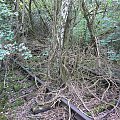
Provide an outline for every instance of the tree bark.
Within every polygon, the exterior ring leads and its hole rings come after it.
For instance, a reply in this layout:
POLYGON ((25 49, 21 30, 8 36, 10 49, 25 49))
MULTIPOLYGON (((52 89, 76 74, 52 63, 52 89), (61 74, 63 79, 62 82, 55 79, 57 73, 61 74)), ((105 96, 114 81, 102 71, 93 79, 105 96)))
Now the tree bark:
MULTIPOLYGON (((90 14, 84 0, 82 0, 82 6, 81 4, 83 14, 85 19, 86 19, 87 23, 87 27, 89 31, 91 39, 90 44, 89 43, 90 47, 93 47, 94 49, 94 55, 97 56, 98 56, 97 52, 97 48, 96 41, 94 33, 94 27, 93 27, 96 14, 97 14, 97 11, 99 7, 99 5, 97 1, 95 1, 96 3, 96 7, 94 11, 93 9, 93 13, 91 16, 90 14)), ((85 50, 85 53, 88 49, 88 46, 85 50)))

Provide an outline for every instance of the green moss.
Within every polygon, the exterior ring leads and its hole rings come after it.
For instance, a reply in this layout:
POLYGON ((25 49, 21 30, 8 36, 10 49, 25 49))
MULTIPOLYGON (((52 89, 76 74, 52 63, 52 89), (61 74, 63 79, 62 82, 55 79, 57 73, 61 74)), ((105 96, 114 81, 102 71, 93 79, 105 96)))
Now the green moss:
POLYGON ((2 93, 4 86, 2 81, 0 84, 0 95, 2 93))
POLYGON ((93 109, 93 111, 96 115, 97 114, 104 111, 106 108, 106 106, 104 105, 100 105, 96 107, 93 109))
POLYGON ((19 99, 17 100, 9 106, 10 108, 15 109, 17 107, 22 105, 23 103, 24 105, 24 101, 21 99, 19 99))
POLYGON ((0 112, 3 112, 5 109, 6 103, 8 102, 8 98, 6 94, 4 92, 3 95, 1 99, 0 100, 0 112))
POLYGON ((90 112, 86 112, 87 115, 90 116, 91 116, 91 113, 90 112))
POLYGON ((106 106, 107 109, 110 110, 114 107, 116 103, 114 99, 113 101, 112 101, 108 104, 106 106))
POLYGON ((17 83, 13 85, 13 88, 15 92, 18 92, 22 87, 23 86, 19 83, 17 83))
POLYGON ((100 113, 106 110, 107 109, 111 110, 115 104, 115 101, 112 101, 107 104, 101 104, 95 107, 95 109, 94 107, 92 111, 96 114, 100 113))
POLYGON ((0 120, 7 120, 7 117, 5 115, 1 115, 0 113, 0 120))

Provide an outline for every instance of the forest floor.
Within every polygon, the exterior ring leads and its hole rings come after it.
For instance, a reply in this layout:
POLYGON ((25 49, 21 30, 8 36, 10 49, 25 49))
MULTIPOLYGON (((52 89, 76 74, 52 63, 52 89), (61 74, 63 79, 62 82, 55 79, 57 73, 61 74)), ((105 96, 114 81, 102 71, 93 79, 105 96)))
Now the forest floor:
MULTIPOLYGON (((35 43, 31 43, 29 46, 32 52, 33 56, 30 60, 20 60, 21 64, 23 65, 46 83, 45 86, 38 86, 34 80, 33 81, 28 79, 28 75, 23 75, 20 69, 10 62, 9 63, 9 68, 7 72, 7 76, 5 79, 5 70, 1 70, 0 74, 2 79, 0 81, 1 82, 0 86, 0 120, 7 120, 5 119, 12 120, 68 120, 72 120, 72 116, 70 112, 65 107, 59 106, 56 107, 55 104, 61 97, 67 98, 67 99, 90 116, 91 116, 96 120, 120 120, 120 110, 119 106, 120 102, 120 88, 119 84, 116 84, 110 77, 110 81, 105 75, 104 78, 106 81, 103 80, 103 77, 97 76, 92 76, 86 75, 83 70, 81 79, 74 79, 74 77, 64 82, 60 80, 55 81, 57 80, 46 79, 47 69, 47 62, 48 57, 44 55, 42 55, 46 49, 48 47, 40 46, 35 43), (54 90, 51 93, 47 94, 45 92, 45 88, 49 86, 54 90), (45 112, 41 112, 37 114, 33 114, 37 109, 38 111, 42 108, 43 108, 49 110, 45 110, 45 112), (3 88, 4 82, 3 82, 6 78, 6 88, 3 88), (64 83, 66 83, 64 87, 60 88, 64 83), (49 109, 49 107, 51 108, 53 109, 49 109)), ((115 79, 117 78, 112 78, 115 79)))

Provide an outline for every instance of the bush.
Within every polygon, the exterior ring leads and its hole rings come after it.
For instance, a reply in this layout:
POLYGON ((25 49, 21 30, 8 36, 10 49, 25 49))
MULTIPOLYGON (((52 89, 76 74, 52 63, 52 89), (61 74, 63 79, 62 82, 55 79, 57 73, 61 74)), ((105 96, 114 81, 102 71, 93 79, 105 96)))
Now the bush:
POLYGON ((6 57, 13 53, 19 53, 17 52, 21 53, 21 57, 22 56, 26 59, 30 57, 32 57, 31 52, 29 51, 27 47, 25 47, 24 43, 22 43, 19 45, 18 46, 13 38, 14 36, 13 30, 12 32, 11 28, 11 24, 10 17, 14 16, 12 15, 17 15, 17 14, 12 12, 9 8, 8 5, 7 6, 3 0, 0 0, 0 60, 6 59, 4 58, 6 57))

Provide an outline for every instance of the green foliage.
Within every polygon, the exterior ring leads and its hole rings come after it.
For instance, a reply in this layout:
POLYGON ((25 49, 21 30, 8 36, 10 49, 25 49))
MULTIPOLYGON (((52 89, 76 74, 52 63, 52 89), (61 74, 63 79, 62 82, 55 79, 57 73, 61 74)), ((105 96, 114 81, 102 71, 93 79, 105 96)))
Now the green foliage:
POLYGON ((112 3, 112 0, 107 0, 107 3, 110 4, 112 3))
POLYGON ((12 33, 11 28, 10 17, 12 14, 11 10, 9 10, 7 5, 2 1, 0 3, 0 24, 1 22, 0 27, 0 44, 1 44, 6 40, 12 40, 13 36, 13 31, 12 33))
POLYGON ((119 9, 118 4, 119 6, 120 2, 116 2, 112 0, 108 0, 107 3, 106 3, 103 2, 101 7, 100 9, 104 11, 105 8, 106 10, 106 12, 105 13, 101 13, 97 14, 95 22, 96 30, 96 36, 100 36, 103 37, 100 41, 100 45, 105 46, 106 46, 108 50, 107 54, 109 59, 112 60, 119 60, 120 58, 120 27, 119 23, 120 19, 120 12, 118 12, 118 7, 119 9), (106 9, 105 7, 108 2, 108 5, 106 9))
POLYGON ((73 31, 73 39, 76 43, 77 42, 81 39, 79 38, 83 38, 83 40, 84 44, 88 44, 90 41, 90 35, 88 30, 86 26, 87 25, 86 21, 83 17, 82 14, 79 13, 76 19, 76 23, 78 23, 74 26, 73 31))
POLYGON ((10 40, 11 41, 13 37, 13 32, 12 32, 10 27, 11 27, 10 21, 10 17, 12 13, 8 8, 8 6, 1 0, 0 3, 0 24, 1 22, 0 27, 0 60, 2 60, 5 56, 10 54, 9 51, 8 51, 4 49, 3 48, 4 43, 8 40, 10 40))
POLYGON ((17 92, 22 88, 22 85, 17 83, 15 83, 13 87, 14 91, 17 92))
POLYGON ((2 96, 0 99, 0 112, 4 111, 6 107, 6 104, 8 100, 8 97, 5 91, 4 93, 3 91, 2 96))
MULTIPOLYGON (((120 60, 120 27, 119 23, 120 19, 120 14, 119 10, 120 2, 111 0, 107 0, 106 2, 102 1, 100 2, 100 6, 96 15, 93 25, 94 31, 93 29, 95 37, 96 36, 101 38, 100 43, 102 46, 106 46, 108 50, 107 54, 109 59, 112 60, 120 60)), ((76 21, 74 22, 78 23, 73 29, 73 39, 76 43, 76 41, 78 42, 82 37, 83 43, 82 45, 87 45, 90 41, 90 37, 89 30, 88 30, 86 21, 82 14, 82 12, 80 13, 77 12, 76 21)), ((85 1, 85 2, 87 6, 88 11, 94 11, 93 7, 95 3, 94 1, 88 0, 89 1, 85 1)), ((92 15, 92 12, 91 13, 92 15)))
POLYGON ((26 47, 24 43, 22 43, 18 45, 16 44, 14 44, 15 51, 16 55, 17 53, 21 53, 19 54, 25 59, 31 58, 32 56, 31 51, 26 47))
POLYGON ((1 22, 0 27, 0 60, 6 59, 5 58, 5 57, 10 55, 11 54, 17 53, 22 54, 20 55, 24 57, 24 59, 29 59, 27 58, 32 57, 31 53, 27 47, 25 47, 25 45, 26 44, 22 43, 19 45, 17 45, 14 39, 13 40, 14 34, 12 30, 11 32, 11 24, 10 17, 13 17, 10 15, 17 15, 17 14, 12 12, 9 8, 10 7, 6 5, 4 1, 1 0, 0 3, 0 24, 1 22))
POLYGON ((113 31, 115 32, 113 32, 106 37, 104 39, 100 40, 100 44, 104 46, 107 46, 108 50, 107 55, 108 53, 108 58, 111 60, 120 60, 120 26, 116 26, 116 30, 113 31))

